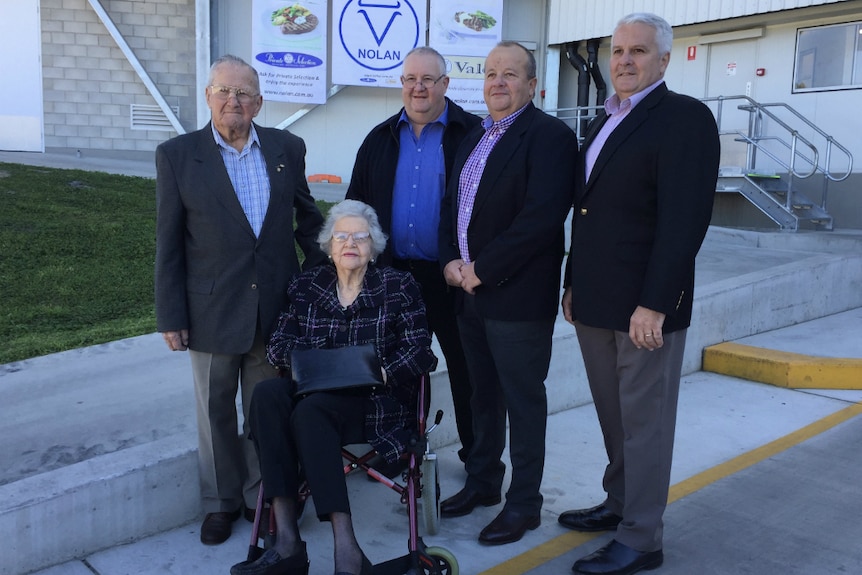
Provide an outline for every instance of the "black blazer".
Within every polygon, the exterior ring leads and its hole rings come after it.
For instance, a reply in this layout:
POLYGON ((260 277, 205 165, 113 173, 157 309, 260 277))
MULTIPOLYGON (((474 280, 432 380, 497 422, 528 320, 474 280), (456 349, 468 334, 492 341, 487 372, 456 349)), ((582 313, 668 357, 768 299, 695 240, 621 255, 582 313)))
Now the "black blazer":
MULTIPOLYGON (((540 111, 530 103, 496 145, 487 160, 479 186, 468 230, 468 243, 476 274, 483 283, 476 290, 476 306, 484 317, 513 321, 526 321, 554 318, 558 309, 561 267, 564 248, 564 221, 572 205, 574 174, 574 159, 577 155, 576 135, 563 122, 540 111)), ((459 176, 468 157, 485 131, 481 124, 471 132, 458 150, 441 212, 440 233, 440 266, 461 257, 456 236, 457 230, 459 176)))
POLYGON ((300 138, 286 131, 256 126, 270 181, 271 195, 260 235, 256 238, 239 202, 209 124, 201 130, 176 137, 159 145, 156 151, 157 183, 157 241, 155 271, 155 288, 157 327, 159 332, 189 329, 189 347, 196 351, 227 354, 245 353, 251 348, 258 324, 267 338, 281 310, 286 307, 286 290, 290 279, 300 268, 293 239, 298 242, 306 257, 306 267, 324 262, 325 256, 315 240, 323 221, 310 193, 305 177, 305 144, 300 138), (294 207, 297 225, 294 233, 294 207))
MULTIPOLYGON (((587 325, 628 332, 630 317, 638 305, 666 314, 663 333, 689 327, 692 309, 695 260, 710 221, 719 163, 719 141, 715 121, 709 109, 696 99, 670 92, 663 82, 642 100, 612 133, 600 152, 589 180, 585 182, 585 154, 581 154, 577 166, 576 194, 568 272, 565 284, 572 288, 574 318, 587 325)), ((588 147, 607 118, 603 111, 590 127, 582 150, 588 147)))

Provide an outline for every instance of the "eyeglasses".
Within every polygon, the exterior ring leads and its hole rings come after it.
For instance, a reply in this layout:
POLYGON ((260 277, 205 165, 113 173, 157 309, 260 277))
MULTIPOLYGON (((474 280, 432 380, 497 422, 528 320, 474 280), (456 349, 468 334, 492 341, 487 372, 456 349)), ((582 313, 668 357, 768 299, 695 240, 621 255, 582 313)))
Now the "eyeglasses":
POLYGON ((401 77, 402 87, 412 90, 417 84, 421 85, 425 89, 429 90, 434 86, 447 75, 445 73, 434 79, 429 76, 424 77, 420 79, 413 77, 401 77))
POLYGON ((332 239, 339 243, 345 243, 350 237, 357 244, 368 242, 370 239, 370 232, 355 232, 349 233, 336 231, 332 233, 332 239))
POLYGON ((243 105, 251 103, 260 94, 252 94, 241 88, 221 85, 211 85, 209 87, 212 96, 221 101, 227 101, 232 93, 235 96, 238 102, 243 105))

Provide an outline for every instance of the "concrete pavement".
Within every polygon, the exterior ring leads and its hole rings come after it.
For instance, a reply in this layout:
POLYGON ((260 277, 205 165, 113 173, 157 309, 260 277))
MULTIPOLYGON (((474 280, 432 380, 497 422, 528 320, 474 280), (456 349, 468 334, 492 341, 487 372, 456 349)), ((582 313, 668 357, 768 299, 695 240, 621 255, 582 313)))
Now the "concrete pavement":
MULTIPOLYGON (((802 390, 783 388, 700 371, 703 348, 727 341, 813 356, 862 358, 862 235, 850 232, 782 234, 712 229, 698 259, 695 311, 686 354, 671 493, 665 532, 665 574, 711 574, 862 573, 862 490, 857 479, 862 473, 858 444, 862 429, 862 390, 802 390)), ((190 370, 186 354, 168 352, 157 333, 0 366, 0 393, 4 399, 0 429, 0 533, 4 536, 0 575, 87 575, 224 573, 246 555, 250 525, 240 519, 233 537, 218 548, 200 545, 194 422, 190 370)), ((464 575, 568 573, 572 562, 607 541, 611 534, 581 535, 559 528, 555 517, 565 510, 601 502, 601 474, 606 461, 572 327, 561 320, 556 325, 554 355, 547 383, 550 407, 543 525, 516 544, 487 548, 475 542, 479 531, 500 509, 483 507, 465 518, 443 519, 440 532, 425 541, 453 551, 464 575)), ((372 561, 380 562, 406 552, 406 517, 396 495, 357 476, 349 480, 359 539, 372 561)), ((432 439, 440 460, 441 487, 444 498, 462 487, 465 473, 457 457, 444 364, 432 379, 434 405, 448 414, 432 439)), ((332 572, 330 528, 307 513, 301 525, 312 560, 311 574, 332 572)), ((20 153, 0 153, 0 160, 26 163, 20 153)), ((326 188, 339 200, 344 189, 326 188)), ((125 162, 122 174, 139 165, 125 162)))

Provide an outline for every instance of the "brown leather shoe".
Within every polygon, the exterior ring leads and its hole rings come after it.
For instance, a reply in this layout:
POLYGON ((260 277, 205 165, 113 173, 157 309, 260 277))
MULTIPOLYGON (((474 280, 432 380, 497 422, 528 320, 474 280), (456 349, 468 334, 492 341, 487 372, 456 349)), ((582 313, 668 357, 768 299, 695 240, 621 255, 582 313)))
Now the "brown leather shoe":
POLYGON ((583 532, 590 532, 610 530, 616 529, 617 525, 622 521, 622 517, 612 512, 603 504, 591 508, 566 511, 560 514, 558 521, 562 526, 575 530, 583 532))
POLYGON ((490 545, 497 545, 515 542, 521 539, 527 530, 532 530, 538 528, 541 522, 540 514, 532 515, 524 514, 509 510, 504 508, 497 517, 482 530, 479 536, 479 542, 490 545))
POLYGON ((230 537, 232 530, 232 523, 238 519, 242 512, 241 508, 233 512, 221 512, 209 513, 206 515, 202 524, 200 538, 202 543, 208 545, 217 545, 222 543, 230 537))
POLYGON ((453 496, 441 502, 440 507, 440 514, 444 517, 457 517, 466 515, 472 512, 477 505, 488 506, 499 504, 501 500, 500 494, 483 495, 467 487, 465 487, 453 496))

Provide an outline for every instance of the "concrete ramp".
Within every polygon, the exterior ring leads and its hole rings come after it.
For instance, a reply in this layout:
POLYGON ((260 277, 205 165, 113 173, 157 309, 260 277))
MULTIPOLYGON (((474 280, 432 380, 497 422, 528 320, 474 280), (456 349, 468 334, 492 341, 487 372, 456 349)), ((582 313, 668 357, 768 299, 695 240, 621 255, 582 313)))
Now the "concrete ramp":
MULTIPOLYGON (((188 355, 168 352, 159 334, 148 335, 0 366, 0 393, 4 399, 0 427, 0 533, 8 534, 0 560, 0 575, 20 575, 192 522, 201 515, 199 506, 193 397, 188 355)), ((793 234, 744 232, 712 228, 698 259, 696 299, 683 370, 688 374, 701 369, 704 348, 862 307, 862 236, 823 232, 793 234)), ((591 402, 574 329, 560 318, 556 324, 552 363, 547 383, 550 412, 558 412, 591 402)), ((445 363, 432 377, 432 410, 443 409, 447 414, 432 439, 438 447, 456 441, 445 363)))

